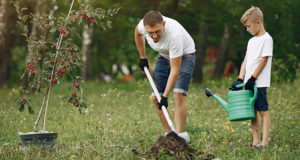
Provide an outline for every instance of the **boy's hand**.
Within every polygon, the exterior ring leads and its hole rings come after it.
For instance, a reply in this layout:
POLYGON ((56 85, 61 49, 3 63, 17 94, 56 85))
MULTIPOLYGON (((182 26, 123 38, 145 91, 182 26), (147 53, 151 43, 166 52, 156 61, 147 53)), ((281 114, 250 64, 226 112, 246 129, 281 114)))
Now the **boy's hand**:
POLYGON ((234 82, 233 83, 229 89, 234 91, 239 90, 243 89, 242 88, 238 88, 235 86, 243 83, 243 79, 239 78, 238 79, 238 80, 234 82))
POLYGON ((140 59, 139 64, 140 67, 142 71, 144 71, 144 67, 147 67, 149 70, 149 65, 147 59, 146 58, 144 59, 140 59))
POLYGON ((250 79, 246 82, 245 87, 246 90, 249 90, 254 91, 254 87, 256 79, 253 75, 252 75, 250 79))
POLYGON ((168 105, 167 97, 162 96, 161 99, 161 101, 159 103, 159 108, 161 111, 161 107, 164 106, 165 106, 167 109, 168 105))

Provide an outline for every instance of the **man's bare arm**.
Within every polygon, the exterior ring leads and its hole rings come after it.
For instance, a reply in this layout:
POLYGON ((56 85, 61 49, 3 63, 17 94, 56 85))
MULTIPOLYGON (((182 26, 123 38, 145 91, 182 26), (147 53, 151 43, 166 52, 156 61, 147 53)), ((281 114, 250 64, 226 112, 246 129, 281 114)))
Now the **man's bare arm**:
POLYGON ((164 97, 168 97, 169 94, 171 90, 174 86, 178 77, 179 73, 179 72, 181 65, 182 56, 174 58, 170 58, 170 67, 171 67, 169 76, 166 88, 163 95, 164 97))
POLYGON ((135 33, 135 40, 136 46, 137 48, 141 59, 144 59, 148 57, 146 57, 145 46, 145 37, 141 34, 138 32, 138 28, 136 26, 135 33))

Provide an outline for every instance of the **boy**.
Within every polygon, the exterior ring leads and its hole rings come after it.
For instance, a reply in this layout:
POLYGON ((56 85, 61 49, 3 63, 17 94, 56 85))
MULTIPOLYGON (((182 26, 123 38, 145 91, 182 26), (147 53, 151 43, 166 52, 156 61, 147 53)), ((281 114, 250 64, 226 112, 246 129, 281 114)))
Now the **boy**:
POLYGON ((149 67, 145 50, 145 39, 146 39, 151 48, 159 53, 154 71, 153 72, 153 78, 156 86, 162 97, 162 98, 159 104, 153 92, 152 95, 152 99, 156 107, 157 112, 164 128, 166 133, 172 132, 171 131, 161 109, 161 106, 165 106, 170 114, 167 98, 172 89, 174 93, 175 111, 175 128, 179 136, 185 139, 187 143, 190 143, 190 138, 187 132, 184 131, 187 115, 187 109, 186 98, 191 77, 192 76, 195 64, 195 45, 193 39, 183 27, 175 20, 161 15, 161 13, 156 11, 149 11, 139 23, 136 28, 135 33, 135 41, 140 57, 139 65, 143 71, 145 67, 149 68, 149 67))
POLYGON ((266 87, 270 87, 271 65, 272 57, 273 53, 273 42, 272 38, 266 31, 263 24, 263 14, 261 10, 257 7, 252 7, 245 12, 241 18, 241 23, 246 27, 248 32, 254 36, 248 41, 247 50, 243 63, 242 63, 239 75, 238 80, 234 82, 230 88, 232 90, 239 90, 234 86, 241 83, 245 80, 246 84, 245 89, 254 91, 253 90, 254 85, 256 85, 258 92, 257 99, 254 105, 255 111, 255 119, 251 120, 252 129, 253 135, 253 142, 248 146, 253 146, 259 148, 268 145, 268 141, 271 125, 270 112, 269 114, 268 107, 266 87), (259 113, 262 118, 263 122, 263 137, 261 142, 260 138, 260 120, 258 114, 259 113))

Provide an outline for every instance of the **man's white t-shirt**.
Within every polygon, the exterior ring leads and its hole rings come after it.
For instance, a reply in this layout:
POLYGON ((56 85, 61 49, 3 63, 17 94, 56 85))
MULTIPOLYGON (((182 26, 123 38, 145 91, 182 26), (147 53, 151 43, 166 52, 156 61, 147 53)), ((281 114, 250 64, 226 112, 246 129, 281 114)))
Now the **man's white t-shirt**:
POLYGON ((160 41, 156 43, 153 40, 148 34, 145 29, 143 22, 143 18, 139 23, 137 27, 138 27, 138 32, 143 35, 147 40, 148 43, 152 49, 159 52, 160 55, 168 59, 170 58, 174 58, 188 54, 194 53, 196 51, 194 42, 192 38, 188 33, 176 20, 163 16, 163 21, 165 21, 165 28, 162 37, 160 41))
POLYGON ((266 65, 262 71, 257 78, 256 82, 256 86, 259 87, 270 87, 271 73, 271 65, 273 53, 273 40, 271 36, 266 32, 264 35, 257 37, 256 36, 250 39, 248 42, 247 50, 246 55, 247 60, 246 63, 246 67, 245 82, 247 82, 247 81, 255 71, 263 56, 264 57, 268 57, 268 60, 266 65))

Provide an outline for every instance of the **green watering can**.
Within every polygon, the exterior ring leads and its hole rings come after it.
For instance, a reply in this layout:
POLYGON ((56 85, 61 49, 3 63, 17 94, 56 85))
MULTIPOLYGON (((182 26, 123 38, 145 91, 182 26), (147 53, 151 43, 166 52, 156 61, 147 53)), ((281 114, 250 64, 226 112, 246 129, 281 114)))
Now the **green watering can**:
MULTIPOLYGON (((230 90, 228 93, 228 103, 227 103, 222 99, 218 96, 213 93, 207 88, 205 88, 205 92, 208 97, 213 96, 223 107, 229 115, 229 120, 232 121, 239 121, 243 120, 254 119, 255 117, 254 108, 254 104, 256 100, 257 96, 257 89, 255 85, 254 88, 254 95, 251 90, 242 90, 234 91, 230 90)), ((245 86, 245 84, 240 84, 235 87, 240 88, 245 86)))

